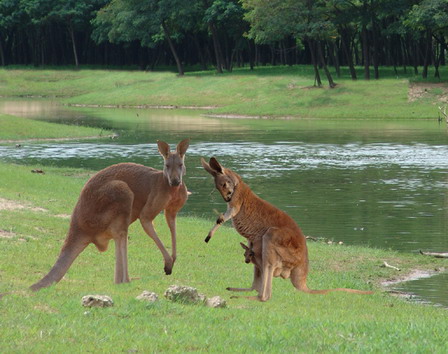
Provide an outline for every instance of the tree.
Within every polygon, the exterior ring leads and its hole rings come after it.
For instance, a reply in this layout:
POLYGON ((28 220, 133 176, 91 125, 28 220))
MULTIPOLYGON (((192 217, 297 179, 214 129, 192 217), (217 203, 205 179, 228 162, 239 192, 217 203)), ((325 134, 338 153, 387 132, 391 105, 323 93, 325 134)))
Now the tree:
POLYGON ((24 22, 23 19, 26 15, 19 3, 21 0, 1 0, 0 3, 0 62, 2 66, 6 66, 5 50, 4 46, 8 40, 10 35, 14 28, 17 28, 21 22, 24 22))
POLYGON ((78 28, 84 28, 89 24, 93 17, 93 12, 104 6, 107 0, 56 0, 51 10, 47 15, 49 19, 66 25, 72 44, 73 54, 76 68, 79 66, 79 62, 75 36, 75 30, 78 28))
POLYGON ((141 45, 152 47, 164 38, 167 42, 176 63, 179 75, 183 76, 184 72, 183 66, 175 47, 173 39, 182 37, 182 32, 188 29, 193 25, 191 21, 198 6, 195 1, 186 2, 182 0, 113 0, 100 10, 93 22, 94 28, 93 37, 98 43, 107 40, 113 43, 122 42, 131 42, 135 40, 140 41, 141 45))
POLYGON ((439 68, 439 64, 444 52, 447 48, 445 38, 448 34, 448 0, 422 0, 419 4, 415 4, 409 12, 407 18, 403 20, 406 25, 415 30, 423 32, 425 35, 425 43, 424 66, 422 75, 424 79, 427 77, 428 69, 432 52, 432 39, 435 38, 438 44, 436 47, 434 62, 435 66, 435 76, 440 78, 439 68), (438 49, 440 45, 442 49, 438 49))
POLYGON ((301 0, 242 0, 243 6, 248 12, 245 17, 249 22, 251 26, 249 33, 250 37, 255 39, 256 43, 270 43, 281 40, 287 36, 293 36, 297 42, 306 42, 309 49, 315 74, 315 84, 321 87, 321 83, 318 65, 322 66, 326 75, 331 88, 336 86, 328 69, 322 46, 326 40, 330 40, 337 35, 335 27, 329 18, 325 11, 325 1, 301 0))
POLYGON ((230 35, 237 44, 243 37, 243 33, 246 29, 244 25, 243 18, 244 11, 238 1, 232 0, 204 0, 205 7, 203 20, 206 23, 212 38, 216 61, 216 65, 218 73, 222 73, 224 68, 229 71, 231 70, 232 58, 238 48, 236 43, 231 55, 227 51, 225 57, 224 55, 221 43, 219 31, 223 33, 221 37, 230 35))

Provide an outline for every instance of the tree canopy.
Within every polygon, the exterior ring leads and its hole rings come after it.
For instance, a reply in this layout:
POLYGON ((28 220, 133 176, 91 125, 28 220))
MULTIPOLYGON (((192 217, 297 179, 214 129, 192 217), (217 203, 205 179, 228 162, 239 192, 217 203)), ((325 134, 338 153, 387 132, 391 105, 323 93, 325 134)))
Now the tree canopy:
POLYGON ((152 69, 158 66, 176 66, 179 74, 183 74, 185 66, 198 65, 203 68, 213 65, 219 73, 232 70, 235 65, 273 65, 312 64, 315 69, 316 85, 321 85, 320 70, 324 72, 330 86, 335 86, 328 66, 333 66, 338 76, 342 65, 348 67, 353 80, 357 79, 355 65, 364 66, 364 79, 370 79, 372 67, 374 78, 380 77, 378 67, 382 65, 412 67, 416 75, 423 66, 422 76, 427 78, 429 65, 435 67, 435 75, 439 76, 439 65, 445 65, 448 31, 448 0, 208 0, 64 0, 0 0, 0 65, 22 64, 45 65, 137 65, 143 69, 152 69))

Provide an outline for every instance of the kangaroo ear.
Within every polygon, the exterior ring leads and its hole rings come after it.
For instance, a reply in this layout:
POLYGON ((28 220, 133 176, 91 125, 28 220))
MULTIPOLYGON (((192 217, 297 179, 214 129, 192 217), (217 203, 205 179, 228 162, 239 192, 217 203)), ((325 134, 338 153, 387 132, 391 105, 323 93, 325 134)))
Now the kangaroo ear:
POLYGON ((212 157, 211 159, 210 157, 210 161, 209 163, 211 168, 217 172, 223 174, 223 168, 219 163, 216 158, 212 157))
POLYGON ((234 172, 230 170, 227 169, 226 171, 226 175, 230 177, 234 185, 234 186, 238 185, 240 181, 240 177, 234 172))
POLYGON ((244 250, 249 251, 249 247, 244 244, 240 242, 240 244, 244 250))
POLYGON ((163 156, 161 157, 167 158, 169 157, 170 149, 169 145, 165 142, 160 140, 157 140, 158 148, 159 153, 163 156))
POLYGON ((203 167, 207 172, 213 176, 216 176, 217 175, 217 171, 213 170, 207 162, 202 158, 201 159, 201 163, 203 167))
POLYGON ((177 145, 176 151, 177 149, 178 154, 182 157, 185 155, 187 148, 188 150, 189 144, 190 139, 188 138, 183 140, 177 145))

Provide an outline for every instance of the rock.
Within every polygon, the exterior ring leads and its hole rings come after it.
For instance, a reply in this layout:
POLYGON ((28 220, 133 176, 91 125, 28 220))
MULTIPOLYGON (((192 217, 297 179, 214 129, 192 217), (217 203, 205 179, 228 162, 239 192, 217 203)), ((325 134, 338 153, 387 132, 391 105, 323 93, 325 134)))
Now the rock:
POLYGON ((87 307, 110 307, 114 305, 112 298, 106 295, 87 295, 82 297, 82 306, 87 307))
POLYGON ((158 296, 156 293, 144 290, 140 295, 136 297, 137 300, 141 300, 149 302, 154 302, 158 301, 158 296))
POLYGON ((192 287, 184 286, 172 285, 165 291, 164 295, 167 299, 172 301, 177 302, 192 304, 203 302, 205 298, 205 296, 198 293, 197 289, 192 287))
POLYGON ((216 308, 223 308, 227 307, 227 305, 226 301, 219 296, 213 296, 215 297, 210 298, 205 301, 205 303, 207 307, 216 308))

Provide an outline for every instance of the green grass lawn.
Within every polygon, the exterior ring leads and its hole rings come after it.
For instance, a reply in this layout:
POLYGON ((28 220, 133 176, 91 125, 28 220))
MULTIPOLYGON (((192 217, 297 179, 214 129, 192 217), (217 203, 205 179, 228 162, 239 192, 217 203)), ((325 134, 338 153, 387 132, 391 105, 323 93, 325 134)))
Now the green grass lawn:
MULTIPOLYGON (((0 348, 2 353, 31 352, 176 352, 199 351, 222 352, 413 352, 445 352, 448 339, 447 310, 412 303, 387 295, 379 285, 381 280, 406 274, 412 269, 431 269, 446 265, 445 260, 377 249, 309 242, 310 264, 309 287, 317 289, 344 287, 375 290, 375 295, 358 295, 339 293, 312 295, 297 292, 288 280, 274 279, 272 299, 265 303, 242 299, 231 299, 225 288, 229 286, 247 286, 251 284, 252 267, 244 263, 243 252, 238 243, 243 240, 232 228, 223 227, 207 245, 203 240, 214 221, 187 217, 178 217, 178 258, 172 276, 164 275, 162 255, 137 222, 130 227, 129 260, 131 284, 113 285, 114 243, 106 253, 99 253, 94 246, 89 246, 78 258, 62 281, 35 294, 26 289, 45 274, 55 262, 70 221, 63 215, 70 214, 82 186, 92 173, 82 170, 45 167, 46 175, 30 174, 30 167, 0 163, 0 198, 10 201, 11 208, 0 210, 0 247, 2 251, 0 266, 0 293, 9 293, 0 300, 0 348), (208 296, 220 295, 228 301, 227 309, 211 309, 203 306, 172 303, 162 297, 170 284, 193 286, 208 296), (112 308, 88 309, 81 306, 81 297, 88 294, 106 294, 111 296, 116 304, 112 308), (140 302, 134 298, 145 289, 160 294, 159 302, 152 304, 140 302), (384 261, 402 268, 401 272, 381 267, 384 261)), ((162 216, 154 222, 159 235, 169 245, 169 232, 162 216)))
MULTIPOLYGON (((337 85, 335 89, 313 87, 313 75, 311 66, 294 66, 290 67, 257 67, 253 72, 246 68, 237 68, 231 73, 218 75, 213 71, 197 72, 189 72, 182 78, 171 72, 114 71, 85 69, 77 71, 63 70, 0 69, 0 97, 51 97, 68 104, 131 106, 147 105, 152 106, 166 105, 196 107, 207 107, 208 112, 214 114, 235 114, 257 116, 309 118, 383 119, 399 118, 437 119, 438 115, 437 103, 447 95, 448 89, 446 82, 438 86, 430 87, 414 101, 409 101, 408 95, 411 83, 420 83, 421 79, 413 75, 409 69, 406 73, 401 69, 397 75, 390 67, 381 67, 381 79, 366 81, 362 80, 352 81, 344 69, 341 78, 335 78, 337 85)), ((442 77, 446 77, 448 73, 445 66, 442 70, 442 77)))
POLYGON ((72 139, 90 137, 98 137, 105 133, 100 130, 102 129, 77 126, 71 126, 32 120, 30 119, 10 115, 0 114, 0 143, 3 141, 12 141, 48 139, 72 139))

